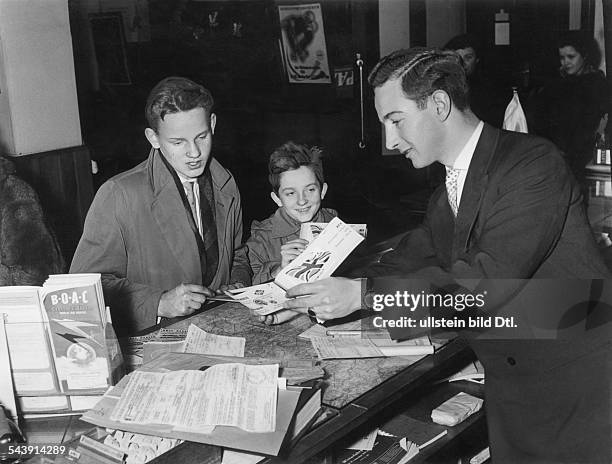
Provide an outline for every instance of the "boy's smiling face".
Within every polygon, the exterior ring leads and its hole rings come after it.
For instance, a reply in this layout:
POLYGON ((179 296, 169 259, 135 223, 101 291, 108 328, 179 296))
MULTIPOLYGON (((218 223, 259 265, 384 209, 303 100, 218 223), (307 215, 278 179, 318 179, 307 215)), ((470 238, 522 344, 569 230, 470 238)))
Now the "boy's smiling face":
POLYGON ((327 189, 327 184, 320 185, 312 169, 306 166, 301 166, 297 169, 286 171, 280 174, 280 183, 278 193, 272 192, 271 197, 278 206, 284 208, 288 215, 299 222, 302 223, 311 221, 321 208, 321 201, 325 196, 327 189))

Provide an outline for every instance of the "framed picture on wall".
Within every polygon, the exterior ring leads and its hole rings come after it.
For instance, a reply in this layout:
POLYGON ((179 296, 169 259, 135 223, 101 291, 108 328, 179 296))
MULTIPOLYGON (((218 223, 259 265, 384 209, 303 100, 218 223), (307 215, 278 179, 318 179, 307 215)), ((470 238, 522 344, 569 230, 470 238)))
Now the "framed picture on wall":
POLYGON ((316 83, 331 84, 331 78, 326 45, 321 4, 291 5, 278 5, 282 40, 281 51, 284 65, 290 83, 316 83))

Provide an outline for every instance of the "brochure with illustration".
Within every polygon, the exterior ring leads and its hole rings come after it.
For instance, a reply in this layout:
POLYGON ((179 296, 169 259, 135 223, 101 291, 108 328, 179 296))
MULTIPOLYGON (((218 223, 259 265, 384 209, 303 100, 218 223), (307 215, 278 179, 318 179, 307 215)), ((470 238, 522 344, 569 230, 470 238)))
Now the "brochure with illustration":
POLYGON ((294 261, 281 270, 274 281, 254 286, 236 289, 226 293, 259 315, 265 315, 273 313, 282 309, 286 300, 285 294, 286 290, 298 284, 311 282, 329 277, 364 238, 350 225, 345 223, 338 218, 334 218, 294 261))
MULTIPOLYGON (((307 240, 310 244, 323 230, 329 223, 309 222, 301 224, 299 238, 307 240)), ((365 238, 367 237, 367 224, 346 224, 351 227, 358 233, 365 238)))

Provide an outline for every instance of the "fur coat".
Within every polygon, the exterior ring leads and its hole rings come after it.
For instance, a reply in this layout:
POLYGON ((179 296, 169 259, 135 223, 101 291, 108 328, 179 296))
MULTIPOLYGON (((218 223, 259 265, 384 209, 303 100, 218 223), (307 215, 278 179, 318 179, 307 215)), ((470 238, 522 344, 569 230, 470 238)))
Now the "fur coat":
POLYGON ((15 168, 10 160, 0 156, 0 286, 15 285, 41 285, 49 274, 64 273, 64 262, 57 241, 47 225, 37 196, 33 189, 25 182, 15 175, 15 168))

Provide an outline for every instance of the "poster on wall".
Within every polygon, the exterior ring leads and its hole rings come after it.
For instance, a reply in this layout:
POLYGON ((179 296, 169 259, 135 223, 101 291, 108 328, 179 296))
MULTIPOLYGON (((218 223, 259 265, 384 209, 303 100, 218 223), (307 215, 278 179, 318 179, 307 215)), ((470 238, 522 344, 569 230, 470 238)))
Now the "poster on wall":
POLYGON ((290 83, 322 83, 327 84, 331 83, 331 78, 327 54, 321 5, 315 4, 278 6, 281 28, 283 61, 290 83))

